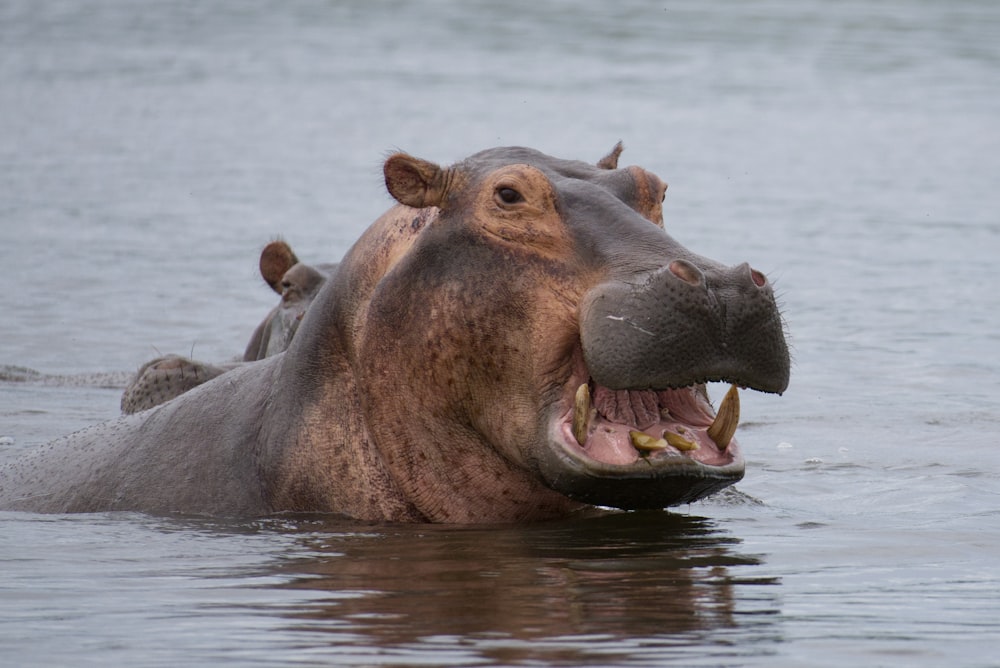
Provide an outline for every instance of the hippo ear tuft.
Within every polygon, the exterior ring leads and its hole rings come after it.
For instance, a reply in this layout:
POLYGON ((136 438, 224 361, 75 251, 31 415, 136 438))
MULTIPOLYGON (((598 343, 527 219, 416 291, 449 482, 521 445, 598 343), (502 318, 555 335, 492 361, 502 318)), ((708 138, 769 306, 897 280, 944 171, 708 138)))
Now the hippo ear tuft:
POLYGON ((610 152, 597 162, 597 167, 602 169, 613 170, 617 168, 619 158, 624 148, 622 141, 618 141, 610 152))
POLYGON ((436 164, 416 158, 405 153, 397 153, 390 156, 384 164, 384 173, 386 186, 390 194, 400 203, 415 208, 422 208, 434 206, 441 207, 446 195, 447 171, 436 164))
POLYGON ((268 243, 262 251, 259 262, 260 272, 265 281, 279 296, 282 292, 281 282, 285 273, 293 266, 299 262, 291 248, 285 241, 279 239, 268 243))

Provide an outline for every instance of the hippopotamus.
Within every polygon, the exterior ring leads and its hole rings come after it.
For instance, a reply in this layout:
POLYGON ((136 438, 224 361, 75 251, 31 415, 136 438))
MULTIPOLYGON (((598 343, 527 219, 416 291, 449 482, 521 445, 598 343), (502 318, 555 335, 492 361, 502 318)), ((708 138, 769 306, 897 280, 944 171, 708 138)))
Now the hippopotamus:
POLYGON ((384 184, 397 203, 363 233, 316 296, 286 351, 234 369, 162 405, 60 439, 0 468, 0 508, 52 512, 123 510, 250 517, 279 512, 327 512, 367 521, 477 523, 519 522, 561 517, 595 506, 625 509, 662 508, 694 501, 742 479, 746 467, 737 437, 740 388, 780 394, 787 389, 790 366, 782 319, 768 277, 748 264, 726 265, 691 252, 664 230, 661 203, 667 186, 654 174, 637 166, 618 169, 616 151, 595 166, 520 147, 486 149, 448 167, 398 151, 385 159, 384 184), (716 411, 707 399, 705 382, 732 384, 716 411))
MULTIPOLYGON (((284 351, 292 340, 299 323, 324 282, 337 267, 336 263, 307 264, 300 262, 290 246, 282 239, 267 244, 262 251, 259 260, 260 273, 266 284, 281 297, 279 302, 255 329, 242 358, 242 362, 255 361, 284 351)), ((171 354, 154 359, 142 365, 126 387, 121 398, 121 411, 130 414, 151 408, 171 399, 240 365, 239 361, 213 364, 171 354)))
POLYGON ((255 330, 244 352, 243 361, 256 361, 282 352, 288 347, 301 321, 317 293, 329 276, 337 269, 338 263, 325 263, 314 265, 302 264, 287 243, 279 240, 270 242, 262 251, 259 264, 261 277, 281 298, 277 306, 273 308, 255 330))

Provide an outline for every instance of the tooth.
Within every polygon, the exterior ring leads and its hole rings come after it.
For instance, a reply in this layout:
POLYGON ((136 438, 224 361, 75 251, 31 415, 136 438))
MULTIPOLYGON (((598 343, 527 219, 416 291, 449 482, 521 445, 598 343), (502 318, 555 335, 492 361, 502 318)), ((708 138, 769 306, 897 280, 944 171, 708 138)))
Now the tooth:
POLYGON ((740 407, 738 389, 736 385, 732 385, 719 407, 715 420, 707 431, 708 436, 714 441, 719 448, 723 450, 728 447, 736 431, 739 421, 740 407))
POLYGON ((684 451, 688 451, 695 450, 699 448, 698 444, 689 440, 678 434, 669 431, 665 431, 663 440, 670 445, 679 450, 684 451))
POLYGON ((640 431, 631 430, 629 434, 631 442, 636 449, 646 451, 653 451, 662 450, 668 447, 668 442, 661 438, 656 438, 640 431))
POLYGON ((575 395, 572 428, 573 435, 577 441, 581 446, 585 444, 588 435, 591 409, 590 396, 588 384, 584 383, 577 390, 575 395))

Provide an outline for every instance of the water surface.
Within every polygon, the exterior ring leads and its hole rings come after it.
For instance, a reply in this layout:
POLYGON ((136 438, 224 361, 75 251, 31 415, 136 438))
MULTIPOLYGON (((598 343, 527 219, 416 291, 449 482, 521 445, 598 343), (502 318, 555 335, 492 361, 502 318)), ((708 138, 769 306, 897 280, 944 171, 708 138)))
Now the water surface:
POLYGON ((390 201, 380 183, 380 159, 395 147, 444 164, 493 145, 528 145, 562 157, 595 160, 624 139, 623 164, 641 164, 670 182, 664 211, 668 230, 691 249, 729 263, 749 261, 777 281, 794 351, 793 382, 784 397, 744 395, 746 478, 735 493, 670 512, 583 518, 526 527, 387 527, 300 516, 241 522, 123 514, 63 516, 0 513, 0 665, 823 665, 993 666, 1000 621, 1000 313, 998 302, 1000 131, 1000 6, 990 2, 617 2, 597 9, 570 2, 170 3, 166 2, 8 0, 0 8, 0 259, 3 268, 0 406, 0 457, 10 457, 72 430, 116 416, 123 378, 160 351, 218 361, 235 357, 273 300, 255 272, 258 249, 280 234, 309 262, 336 260, 390 201))

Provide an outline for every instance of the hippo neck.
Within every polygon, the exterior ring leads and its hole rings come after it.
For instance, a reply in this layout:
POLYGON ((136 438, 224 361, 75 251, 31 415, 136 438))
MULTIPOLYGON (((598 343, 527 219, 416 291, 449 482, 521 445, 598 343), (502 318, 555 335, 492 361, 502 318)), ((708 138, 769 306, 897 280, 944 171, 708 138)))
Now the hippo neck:
POLYGON ((427 520, 405 496, 392 479, 378 451, 371 447, 371 440, 362 418, 355 383, 343 364, 326 365, 318 374, 315 360, 304 354, 298 355, 291 350, 278 356, 281 367, 268 407, 267 429, 262 459, 277 473, 269 486, 267 495, 273 511, 324 511, 341 513, 358 519, 376 521, 421 522, 427 520))
MULTIPOLYGON (((278 357, 280 366, 267 408, 266 456, 280 472, 268 493, 275 510, 331 510, 362 519, 400 521, 427 521, 395 483, 366 426, 350 360, 353 318, 377 282, 378 274, 391 259, 386 255, 373 261, 352 261, 358 254, 351 249, 335 273, 323 285, 303 319, 288 349, 278 357)), ((354 248, 369 244, 379 249, 387 236, 403 236, 419 213, 405 207, 395 207, 367 230, 354 248)))

